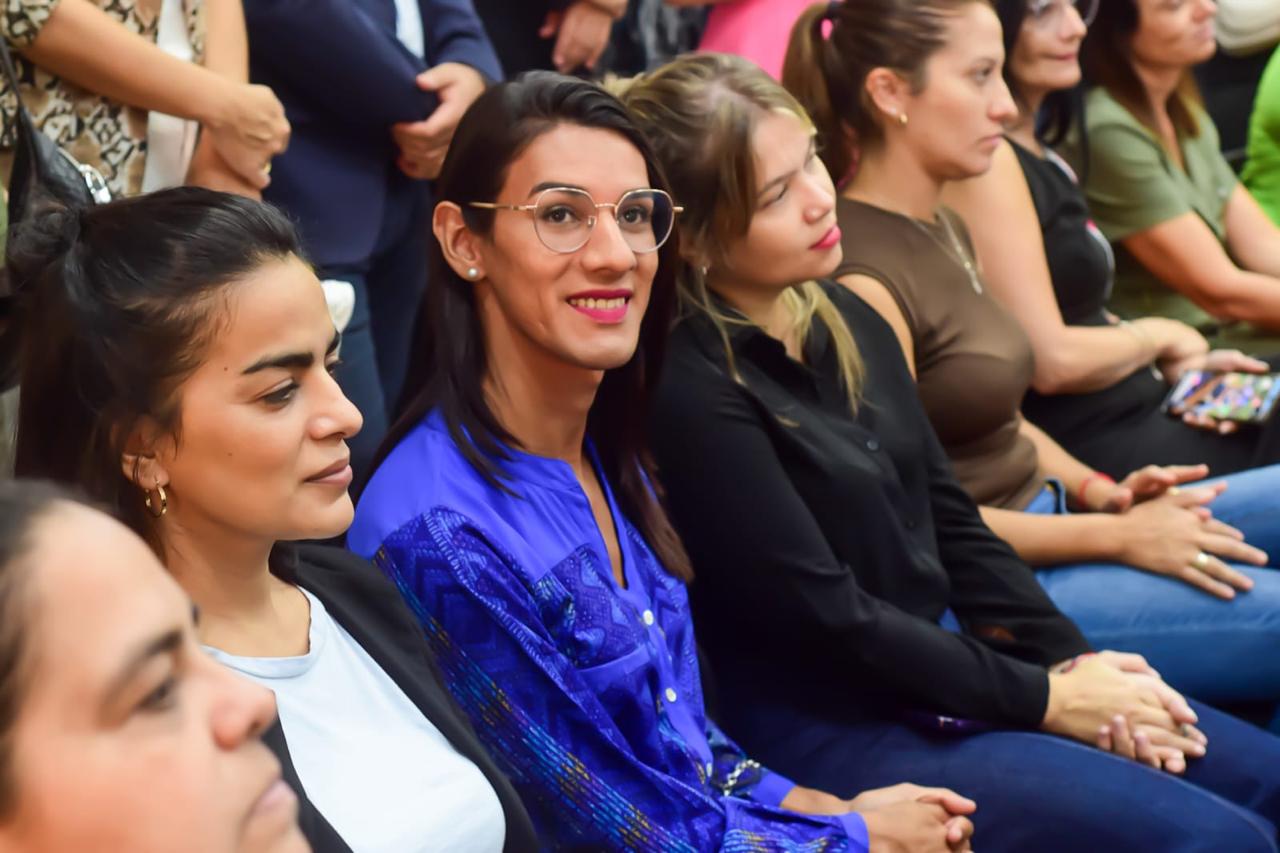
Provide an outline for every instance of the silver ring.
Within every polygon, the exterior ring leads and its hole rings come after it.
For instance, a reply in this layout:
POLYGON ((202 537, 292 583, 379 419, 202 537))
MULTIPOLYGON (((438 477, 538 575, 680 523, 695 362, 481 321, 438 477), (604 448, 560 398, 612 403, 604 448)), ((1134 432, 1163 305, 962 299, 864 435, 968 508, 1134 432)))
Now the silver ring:
POLYGON ((1193 566, 1200 570, 1206 569, 1209 564, 1210 557, 1206 552, 1200 551, 1193 560, 1193 566))
POLYGON ((1180 731, 1181 735, 1185 738, 1190 738, 1190 725, 1185 723, 1180 726, 1180 731))

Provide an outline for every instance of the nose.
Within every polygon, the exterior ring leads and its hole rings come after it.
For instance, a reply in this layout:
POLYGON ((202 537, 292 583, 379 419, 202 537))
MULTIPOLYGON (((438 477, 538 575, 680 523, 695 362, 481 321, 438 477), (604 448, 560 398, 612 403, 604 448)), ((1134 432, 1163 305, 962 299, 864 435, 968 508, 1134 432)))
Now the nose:
POLYGON ((1061 16, 1059 37, 1064 40, 1082 39, 1087 33, 1087 28, 1078 8, 1073 2, 1066 6, 1066 13, 1061 16))
POLYGON ((326 439, 336 435, 343 439, 350 438, 359 432, 363 424, 363 417, 359 410, 345 395, 334 378, 326 371, 322 371, 322 381, 320 400, 315 417, 311 420, 313 437, 317 439, 326 439))
POLYGON ((635 268, 637 264, 637 255, 624 238, 612 209, 601 209, 598 214, 596 222, 589 236, 587 244, 580 250, 582 263, 586 269, 620 275, 635 268))
POLYGON ((277 717, 276 696, 268 689, 252 682, 209 658, 201 651, 202 661, 211 683, 211 722, 215 741, 222 749, 233 750, 250 740, 261 736, 277 717))
POLYGON ((1197 14, 1197 20, 1203 20, 1208 17, 1216 16, 1217 4, 1216 0, 1200 0, 1196 7, 1197 14))
POLYGON ((813 174, 804 175, 804 186, 805 198, 804 215, 807 223, 812 224, 819 222, 828 217, 835 206, 835 189, 825 168, 820 168, 813 174))
POLYGON ((1005 81, 1002 76, 998 83, 995 97, 991 105, 989 114, 993 121, 1006 125, 1013 121, 1018 116, 1018 108, 1005 81))

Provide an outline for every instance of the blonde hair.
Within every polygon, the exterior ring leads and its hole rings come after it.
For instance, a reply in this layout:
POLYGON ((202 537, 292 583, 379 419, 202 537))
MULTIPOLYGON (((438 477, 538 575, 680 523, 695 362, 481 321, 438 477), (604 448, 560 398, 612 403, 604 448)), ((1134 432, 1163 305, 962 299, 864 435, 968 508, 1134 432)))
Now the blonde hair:
MULTIPOLYGON (((791 114, 811 129, 813 125, 800 103, 763 71, 744 59, 723 54, 704 53, 683 56, 650 73, 627 80, 612 80, 606 84, 623 102, 638 127, 649 138, 674 193, 684 210, 679 221, 680 241, 685 255, 721 262, 729 245, 746 235, 756 210, 757 180, 753 135, 759 118, 769 112, 791 114)), ((837 357, 841 383, 855 411, 864 371, 857 345, 842 315, 819 284, 811 280, 788 289, 783 297, 798 340, 803 347, 816 317, 829 329, 837 357)), ((686 264, 678 283, 684 312, 697 311, 710 319, 721 336, 732 378, 741 383, 729 343, 729 326, 748 322, 717 308, 702 273, 691 264, 686 264)))

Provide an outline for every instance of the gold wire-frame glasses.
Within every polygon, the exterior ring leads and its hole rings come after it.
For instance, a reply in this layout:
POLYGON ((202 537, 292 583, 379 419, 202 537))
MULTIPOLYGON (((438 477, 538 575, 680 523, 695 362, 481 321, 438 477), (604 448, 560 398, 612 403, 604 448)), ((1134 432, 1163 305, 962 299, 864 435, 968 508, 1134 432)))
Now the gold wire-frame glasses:
POLYGON ((549 187, 541 191, 532 203, 520 205, 470 201, 467 206, 480 209, 530 212, 533 216, 535 233, 544 246, 553 252, 564 254, 576 252, 586 245, 598 220, 598 211, 610 208, 625 242, 633 251, 640 254, 656 252, 669 238, 674 228, 675 216, 684 211, 682 207, 675 205, 669 194, 660 189, 642 188, 626 191, 615 203, 599 203, 585 190, 575 187, 549 187))

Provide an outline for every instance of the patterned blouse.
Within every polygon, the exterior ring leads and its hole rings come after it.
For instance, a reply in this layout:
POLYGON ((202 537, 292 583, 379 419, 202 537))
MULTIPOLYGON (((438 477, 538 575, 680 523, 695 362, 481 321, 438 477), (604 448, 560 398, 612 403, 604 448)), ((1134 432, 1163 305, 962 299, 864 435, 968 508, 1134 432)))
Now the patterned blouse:
POLYGON ((663 568, 634 526, 621 514, 607 482, 603 484, 618 533, 627 586, 617 584, 587 498, 568 463, 515 451, 501 465, 518 497, 490 486, 462 456, 437 412, 406 436, 379 468, 361 499, 348 543, 394 578, 421 622, 451 691, 519 789, 548 846, 651 851, 867 851, 867 828, 858 814, 825 817, 801 815, 778 808, 793 783, 754 764, 705 715, 686 589, 663 568))
MULTIPOLYGON (((148 111, 120 104, 72 84, 14 54, 22 99, 38 127, 79 161, 99 169, 115 197, 140 193, 144 174, 148 120, 148 111)), ((4 0, 3 13, 0 17, 0 33, 12 49, 20 50, 32 44, 59 0, 4 0)), ((156 42, 162 0, 91 0, 113 18, 151 41, 156 42)), ((7 84, 0 80, 0 106, 3 110, 3 134, 0 138, 0 172, 6 183, 12 166, 12 124, 17 106, 7 84)), ((196 61, 203 61, 205 36, 204 0, 182 0, 184 17, 196 61)))

